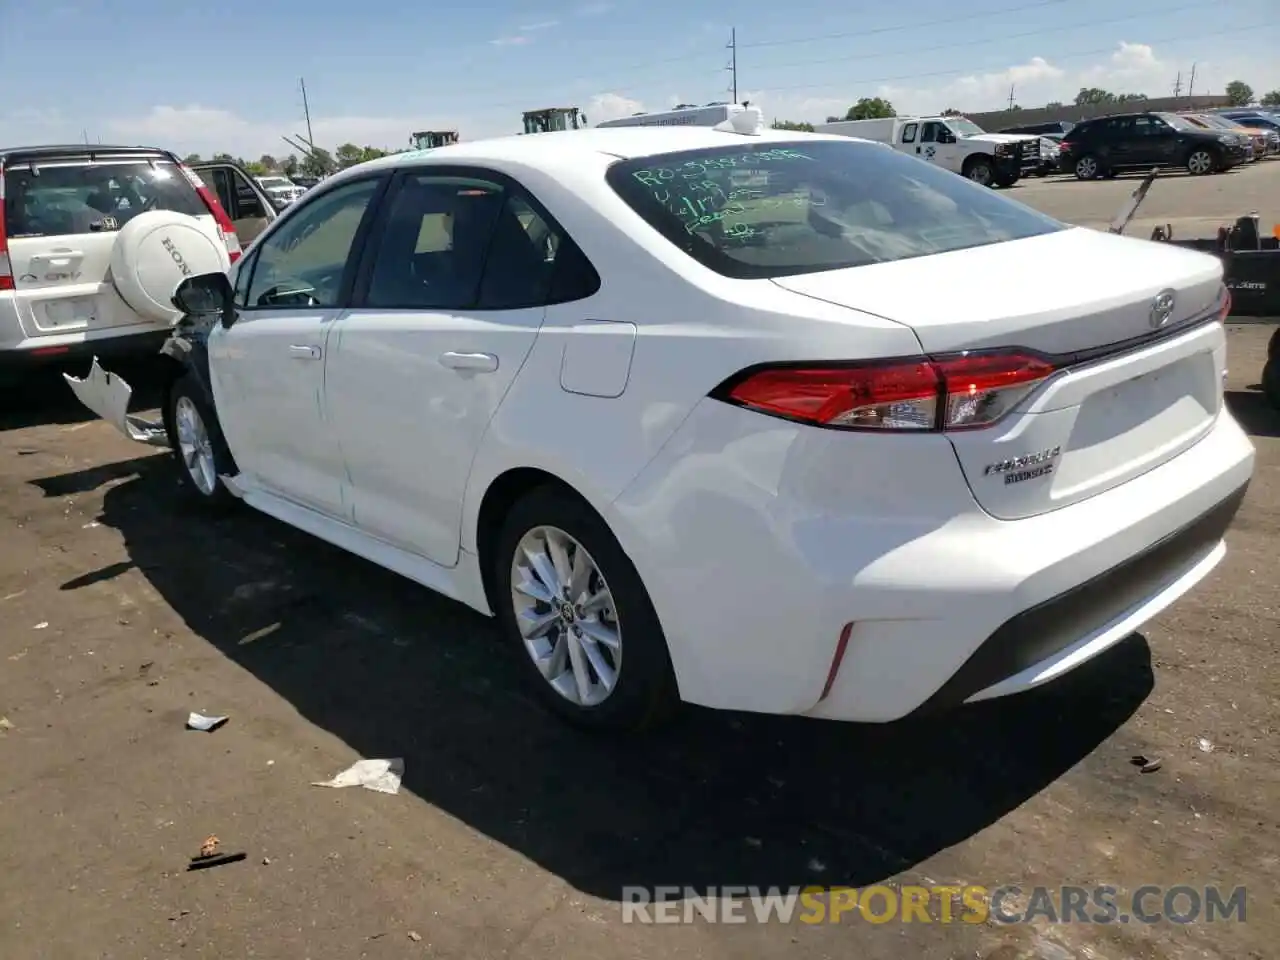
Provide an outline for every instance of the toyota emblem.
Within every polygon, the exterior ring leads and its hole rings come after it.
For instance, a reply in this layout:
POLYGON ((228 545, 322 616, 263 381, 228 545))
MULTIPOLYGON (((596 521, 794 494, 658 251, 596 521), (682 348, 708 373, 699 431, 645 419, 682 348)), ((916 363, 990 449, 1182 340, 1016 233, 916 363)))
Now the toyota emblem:
POLYGON ((1175 294, 1173 290, 1167 289, 1160 293, 1153 299, 1149 315, 1150 326, 1154 329, 1158 329, 1166 325, 1172 317, 1175 306, 1175 294))

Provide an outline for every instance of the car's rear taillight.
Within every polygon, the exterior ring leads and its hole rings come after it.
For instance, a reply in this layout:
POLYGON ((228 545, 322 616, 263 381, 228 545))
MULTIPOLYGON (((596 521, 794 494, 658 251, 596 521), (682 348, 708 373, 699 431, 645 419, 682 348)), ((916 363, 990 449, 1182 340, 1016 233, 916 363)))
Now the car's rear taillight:
POLYGON ((0 164, 0 291, 14 289, 14 279, 7 248, 7 236, 5 223, 4 204, 5 191, 3 166, 0 164))
POLYGON ((1233 299, 1230 289, 1223 284, 1219 296, 1219 308, 1218 317, 1219 321, 1225 323, 1230 315, 1233 304, 1233 299))
POLYGON ((184 163, 180 167, 184 175, 214 217, 222 236, 231 262, 235 263, 242 254, 240 242, 233 223, 215 195, 197 174, 184 163))
POLYGON ((712 393, 715 398, 759 412, 822 427, 897 431, 974 429, 993 425, 1057 369, 1052 364, 1024 352, 986 352, 928 359, 830 365, 787 364, 757 368, 731 379, 712 393))

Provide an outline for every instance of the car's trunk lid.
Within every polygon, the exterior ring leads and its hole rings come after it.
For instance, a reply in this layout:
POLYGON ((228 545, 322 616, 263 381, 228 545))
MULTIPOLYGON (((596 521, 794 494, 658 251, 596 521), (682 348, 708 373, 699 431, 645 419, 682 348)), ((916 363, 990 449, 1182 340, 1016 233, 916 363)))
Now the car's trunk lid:
POLYGON ((982 349, 1023 349, 1050 356, 1067 369, 1050 378, 994 427, 949 434, 976 499, 994 516, 1011 519, 1034 515, 1094 496, 1177 456, 1208 432, 1221 407, 1224 340, 1220 324, 1195 324, 1195 319, 1213 315, 1222 287, 1222 265, 1213 257, 1169 246, 1073 228, 1041 237, 921 258, 777 279, 776 284, 795 292, 899 321, 913 329, 925 353, 935 355, 982 349), (1173 307, 1166 320, 1156 301, 1172 290, 1173 307))

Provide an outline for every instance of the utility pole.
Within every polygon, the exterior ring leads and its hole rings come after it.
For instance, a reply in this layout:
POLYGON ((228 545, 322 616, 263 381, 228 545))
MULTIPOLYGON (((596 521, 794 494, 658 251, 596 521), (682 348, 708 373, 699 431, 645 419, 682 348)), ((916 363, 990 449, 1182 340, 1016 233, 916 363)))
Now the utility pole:
POLYGON ((733 103, 737 105, 738 99, 737 53, 736 36, 736 27, 731 29, 731 37, 727 47, 731 52, 731 61, 726 69, 731 73, 731 90, 733 103))
POLYGON ((1175 99, 1181 95, 1182 86, 1181 73, 1179 70, 1173 89, 1173 95, 1175 99))
POLYGON ((1011 86, 1008 103, 1008 109, 1012 110, 1014 106, 1015 94, 1015 86, 1011 84, 1011 86))
POLYGON ((1191 71, 1188 92, 1188 100, 1190 102, 1194 95, 1194 85, 1195 81, 1197 64, 1193 63, 1191 71))
POLYGON ((305 122, 307 130, 307 142, 314 150, 314 145, 308 101, 304 78, 300 78, 300 86, 303 104, 305 122))

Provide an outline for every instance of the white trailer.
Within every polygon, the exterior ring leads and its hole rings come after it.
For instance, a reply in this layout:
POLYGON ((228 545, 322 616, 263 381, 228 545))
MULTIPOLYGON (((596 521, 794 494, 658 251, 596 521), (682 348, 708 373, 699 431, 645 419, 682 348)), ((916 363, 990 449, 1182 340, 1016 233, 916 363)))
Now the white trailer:
POLYGON ((763 127, 763 115, 759 108, 744 104, 731 104, 725 103, 694 107, 689 107, 654 113, 640 113, 629 117, 597 123, 596 127, 659 126, 698 126, 713 127, 728 123, 737 129, 750 125, 763 127))

